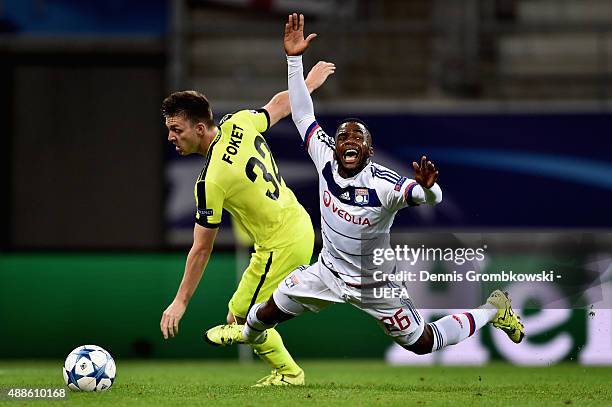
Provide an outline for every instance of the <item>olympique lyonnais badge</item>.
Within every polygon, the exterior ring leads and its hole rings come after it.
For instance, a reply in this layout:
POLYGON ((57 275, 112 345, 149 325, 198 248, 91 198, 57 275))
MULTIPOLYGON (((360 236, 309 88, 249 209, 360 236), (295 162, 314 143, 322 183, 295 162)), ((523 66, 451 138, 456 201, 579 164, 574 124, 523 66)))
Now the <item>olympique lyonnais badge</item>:
POLYGON ((298 284, 299 284, 299 280, 297 276, 293 275, 292 275, 285 279, 285 284, 286 284, 288 288, 292 288, 298 284))
POLYGON ((359 205, 365 205, 369 203, 369 193, 367 188, 356 188, 355 191, 355 203, 359 205))

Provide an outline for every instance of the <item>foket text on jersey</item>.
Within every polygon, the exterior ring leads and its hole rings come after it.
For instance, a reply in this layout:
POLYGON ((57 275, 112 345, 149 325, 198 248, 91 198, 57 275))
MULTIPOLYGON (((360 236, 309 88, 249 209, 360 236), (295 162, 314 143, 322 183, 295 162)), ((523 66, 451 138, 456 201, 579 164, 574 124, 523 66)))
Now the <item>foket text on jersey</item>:
POLYGON ((232 131, 230 135, 230 139, 229 143, 226 148, 226 153, 223 153, 222 160, 230 164, 234 164, 233 163, 230 156, 236 155, 240 146, 243 136, 243 129, 237 125, 233 124, 232 131))

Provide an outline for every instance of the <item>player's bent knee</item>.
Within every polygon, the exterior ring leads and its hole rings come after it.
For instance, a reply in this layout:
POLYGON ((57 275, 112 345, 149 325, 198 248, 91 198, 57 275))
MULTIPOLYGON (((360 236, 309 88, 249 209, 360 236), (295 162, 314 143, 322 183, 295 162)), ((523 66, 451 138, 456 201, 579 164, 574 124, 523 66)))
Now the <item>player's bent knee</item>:
POLYGON ((299 315, 307 311, 305 306, 293 300, 289 294, 283 291, 284 289, 281 285, 277 290, 275 290, 271 298, 273 305, 278 309, 280 313, 284 314, 286 320, 299 315))
POLYGON ((423 332, 417 341, 411 345, 407 346, 404 346, 404 348, 418 355, 423 355, 428 354, 432 352, 433 344, 433 333, 431 328, 428 324, 424 326, 423 332))
POLYGON ((418 355, 425 355, 431 353, 431 348, 417 344, 415 344, 405 348, 406 349, 418 355))
POLYGON ((273 297, 271 296, 265 304, 257 310, 257 318, 261 321, 267 324, 275 324, 283 322, 294 317, 293 315, 288 314, 284 312, 279 308, 275 302, 273 297))

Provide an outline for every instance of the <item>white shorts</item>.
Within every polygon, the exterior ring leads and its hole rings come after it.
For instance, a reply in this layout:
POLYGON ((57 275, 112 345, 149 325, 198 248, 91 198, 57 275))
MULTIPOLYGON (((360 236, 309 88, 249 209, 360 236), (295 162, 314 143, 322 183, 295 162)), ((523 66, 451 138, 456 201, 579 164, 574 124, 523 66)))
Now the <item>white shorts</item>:
MULTIPOLYGON (((328 269, 317 262, 310 266, 302 266, 294 270, 281 282, 273 294, 274 300, 279 309, 288 314, 297 316, 307 311, 318 312, 332 303, 349 303, 374 317, 385 331, 389 335, 399 344, 404 347, 414 344, 420 337, 424 329, 424 322, 409 298, 397 296, 385 296, 381 298, 375 298, 370 295, 366 298, 362 298, 363 289, 357 287, 349 286, 340 278, 333 275, 328 269)), ((381 283, 381 287, 397 287, 396 283, 381 283)))

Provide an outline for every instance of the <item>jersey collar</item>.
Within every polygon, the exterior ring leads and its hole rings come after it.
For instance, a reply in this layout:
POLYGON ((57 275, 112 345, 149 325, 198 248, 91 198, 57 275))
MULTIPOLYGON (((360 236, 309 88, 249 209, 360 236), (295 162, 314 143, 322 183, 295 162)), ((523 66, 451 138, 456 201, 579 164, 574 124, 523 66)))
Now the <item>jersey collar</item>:
POLYGON ((351 185, 356 181, 359 180, 360 176, 367 170, 371 167, 373 161, 369 160, 365 167, 359 172, 353 176, 348 178, 344 178, 339 175, 338 170, 338 163, 335 158, 332 162, 332 173, 333 177, 337 184, 341 186, 341 187, 345 187, 351 185))

